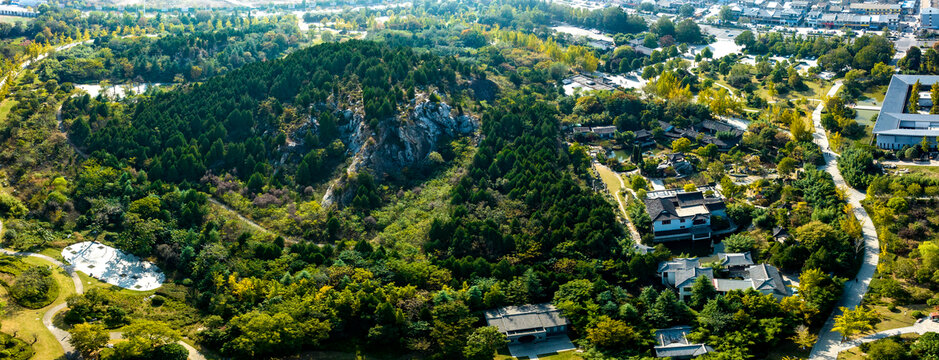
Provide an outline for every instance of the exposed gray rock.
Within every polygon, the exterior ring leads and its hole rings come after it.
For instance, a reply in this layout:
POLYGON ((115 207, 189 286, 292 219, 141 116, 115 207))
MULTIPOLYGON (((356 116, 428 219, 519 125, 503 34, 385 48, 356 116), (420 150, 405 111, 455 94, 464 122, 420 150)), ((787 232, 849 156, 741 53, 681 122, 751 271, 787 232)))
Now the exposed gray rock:
MULTIPOLYGON (((478 121, 470 116, 453 114, 449 105, 427 101, 419 102, 406 116, 386 119, 380 122, 377 134, 373 132, 365 122, 363 116, 347 109, 340 114, 343 119, 340 131, 342 138, 353 158, 351 165, 347 169, 347 174, 351 174, 366 171, 373 173, 379 182, 386 175, 399 173, 403 170, 418 164, 439 148, 439 142, 475 133, 479 125, 478 121)), ((341 188, 342 181, 332 183, 321 203, 328 205, 335 202, 346 203, 347 194, 336 194, 336 189, 341 188)))

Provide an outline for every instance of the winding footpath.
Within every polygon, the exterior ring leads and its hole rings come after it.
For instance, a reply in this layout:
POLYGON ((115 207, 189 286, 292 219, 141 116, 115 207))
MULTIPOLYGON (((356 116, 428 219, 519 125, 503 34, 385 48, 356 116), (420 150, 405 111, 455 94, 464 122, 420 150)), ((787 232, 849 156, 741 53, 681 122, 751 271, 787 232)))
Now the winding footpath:
MULTIPOLYGON (((44 325, 56 338, 62 347, 67 359, 75 359, 79 358, 72 345, 69 343, 70 335, 66 330, 58 328, 53 322, 55 315, 67 307, 67 303, 64 302, 51 308, 44 313, 42 320, 44 325)), ((0 253, 15 256, 26 256, 38 258, 49 262, 65 271, 71 278, 73 282, 76 294, 84 294, 83 285, 79 277, 72 267, 46 255, 27 252, 18 252, 6 249, 0 249, 0 253)), ((0 234, 4 223, 0 222, 0 234)))
MULTIPOLYGON (((841 335, 833 330, 835 317, 841 315, 840 307, 852 309, 860 304, 874 274, 879 260, 879 240, 873 223, 861 204, 867 195, 850 187, 846 184, 837 167, 837 154, 830 151, 827 136, 821 124, 821 114, 824 104, 819 104, 812 115, 815 131, 813 135, 815 143, 819 145, 822 151, 826 163, 818 168, 825 171, 833 177, 836 187, 844 189, 849 203, 853 208, 854 214, 862 224, 862 230, 864 245, 864 252, 863 261, 855 279, 847 281, 844 285, 843 293, 834 310, 820 331, 818 340, 812 349, 809 360, 836 360, 839 352, 846 349, 841 342, 841 335)), ((834 96, 843 84, 838 80, 828 93, 829 97, 834 96)))
MULTIPOLYGON (((632 237, 637 246, 641 246, 641 236, 633 222, 629 218, 625 205, 619 196, 618 196, 611 189, 607 188, 613 197, 622 213, 623 218, 632 237)), ((637 197, 635 193, 632 189, 628 188, 622 178, 621 174, 598 162, 594 161, 593 164, 598 172, 602 170, 612 173, 619 181, 622 189, 629 191, 634 197, 637 197)))
POLYGON ((909 333, 915 333, 921 335, 930 332, 939 332, 939 323, 926 319, 921 319, 911 326, 900 328, 886 330, 840 344, 837 348, 838 352, 846 351, 865 343, 872 342, 877 340, 909 333))
MULTIPOLYGON (((66 308, 68 304, 64 302, 51 308, 44 313, 42 320, 44 325, 55 337, 62 347, 66 359, 72 360, 81 359, 80 355, 76 352, 73 346, 69 343, 70 337, 69 331, 56 327, 53 321, 55 315, 66 308)), ((38 258, 48 262, 64 270, 71 278, 73 282, 76 294, 84 294, 83 284, 72 266, 66 264, 46 255, 29 252, 18 252, 7 249, 0 248, 0 253, 13 256, 26 256, 38 258)), ((205 356, 196 349, 183 341, 177 342, 187 349, 189 353, 188 358, 192 360, 205 360, 205 356)), ((113 332, 109 334, 112 339, 121 339, 121 332, 113 332)), ((0 220, 0 233, 2 233, 3 224, 0 220)))

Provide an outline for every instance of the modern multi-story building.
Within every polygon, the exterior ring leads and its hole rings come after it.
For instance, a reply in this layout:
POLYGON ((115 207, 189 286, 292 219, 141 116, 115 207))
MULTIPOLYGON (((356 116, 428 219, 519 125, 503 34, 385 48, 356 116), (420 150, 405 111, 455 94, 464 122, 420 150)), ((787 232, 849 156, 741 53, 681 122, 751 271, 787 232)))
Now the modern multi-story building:
POLYGON ((939 76, 931 75, 894 75, 890 82, 878 117, 873 129, 873 133, 876 137, 877 146, 884 149, 901 149, 905 146, 920 145, 925 137, 930 146, 935 146, 937 136, 939 136, 939 114, 928 114, 928 109, 933 105, 928 91, 933 84, 939 82, 939 76), (907 105, 909 102, 911 90, 916 81, 920 81, 920 95, 918 93, 920 108, 927 111, 910 112, 907 105))
POLYGON ((894 14, 900 14, 902 9, 900 4, 867 3, 851 3, 849 6, 850 11, 859 14, 879 15, 894 14))
POLYGON ((939 29, 939 8, 929 7, 921 10, 920 15, 921 27, 928 29, 939 29))
POLYGON ((721 216, 726 218, 725 204, 722 199, 715 197, 705 197, 701 191, 689 192, 677 191, 674 195, 663 197, 645 199, 646 210, 652 220, 653 224, 654 242, 663 242, 683 240, 701 240, 710 239, 712 235, 712 216, 721 216))

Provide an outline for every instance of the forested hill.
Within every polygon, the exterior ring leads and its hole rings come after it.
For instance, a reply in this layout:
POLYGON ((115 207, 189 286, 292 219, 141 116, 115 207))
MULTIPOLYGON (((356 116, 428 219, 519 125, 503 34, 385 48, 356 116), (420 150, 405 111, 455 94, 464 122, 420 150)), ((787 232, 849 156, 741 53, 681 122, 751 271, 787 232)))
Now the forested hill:
MULTIPOLYGON (((452 58, 443 58, 428 54, 418 54, 407 48, 395 48, 374 42, 350 41, 320 45, 296 52, 282 59, 249 64, 226 75, 210 79, 204 83, 146 98, 119 113, 87 96, 71 99, 64 109, 67 116, 75 118, 70 131, 74 141, 91 152, 102 151, 105 158, 112 155, 148 172, 151 178, 174 182, 196 182, 208 171, 218 174, 229 172, 256 185, 309 185, 325 179, 343 159, 348 141, 339 141, 344 129, 360 133, 364 130, 379 133, 379 122, 394 117, 407 109, 417 93, 446 94, 458 86, 458 76, 468 77, 473 69, 452 58), (358 127, 348 124, 352 119, 365 124, 358 127), (348 112, 343 116, 339 110, 352 110, 355 116, 348 112), (288 171, 276 171, 285 164, 288 171)), ((439 101, 438 95, 430 95, 430 100, 439 101)))

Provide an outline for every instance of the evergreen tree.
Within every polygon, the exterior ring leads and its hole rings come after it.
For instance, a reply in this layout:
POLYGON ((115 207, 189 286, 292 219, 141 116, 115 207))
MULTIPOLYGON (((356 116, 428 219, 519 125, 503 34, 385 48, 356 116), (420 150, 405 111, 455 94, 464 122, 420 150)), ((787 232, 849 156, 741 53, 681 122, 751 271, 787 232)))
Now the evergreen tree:
POLYGON ((920 83, 918 79, 912 86, 910 92, 908 104, 908 110, 907 108, 908 113, 918 113, 919 109, 919 101, 920 83))
POLYGON ((939 114, 939 82, 933 84, 930 91, 930 95, 932 103, 932 106, 930 110, 930 114, 939 114))

